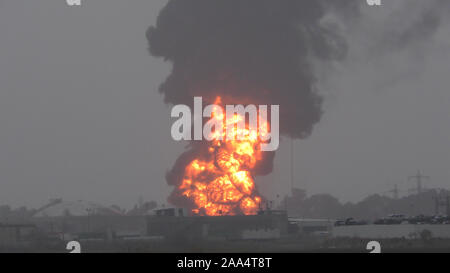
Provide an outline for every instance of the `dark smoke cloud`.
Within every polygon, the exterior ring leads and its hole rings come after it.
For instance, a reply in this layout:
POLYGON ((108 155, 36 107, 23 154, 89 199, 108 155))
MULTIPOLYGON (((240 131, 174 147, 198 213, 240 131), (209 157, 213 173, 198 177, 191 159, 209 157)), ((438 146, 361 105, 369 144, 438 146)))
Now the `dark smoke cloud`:
MULTIPOLYGON (((294 138, 304 138, 310 135, 315 124, 320 120, 322 113, 322 99, 316 87, 316 78, 311 63, 316 59, 327 62, 346 58, 348 48, 344 37, 352 33, 365 33, 364 39, 374 46, 386 50, 373 50, 372 46, 367 47, 368 58, 376 57, 369 52, 377 52, 376 59, 387 52, 408 48, 429 38, 438 30, 443 17, 450 10, 448 0, 430 0, 426 3, 406 0, 400 3, 403 7, 398 13, 390 14, 379 29, 363 23, 362 8, 367 3, 359 0, 244 0, 170 0, 159 15, 156 25, 149 28, 147 32, 150 55, 161 57, 173 64, 172 72, 159 89, 166 103, 192 105, 193 96, 201 96, 208 102, 212 102, 217 95, 222 95, 226 104, 280 104, 280 134, 294 138), (340 23, 348 33, 341 33, 340 23), (333 19, 338 19, 338 24, 333 25, 333 19), (327 15, 331 15, 332 21, 327 21, 327 15)), ((201 142, 191 142, 188 150, 180 156, 166 178, 170 185, 176 185, 180 183, 186 165, 194 159, 207 154, 205 144, 201 142)), ((263 175, 272 171, 274 153, 269 153, 253 175, 263 175)), ((189 207, 189 200, 180 199, 175 189, 169 200, 172 204, 189 207)))
MULTIPOLYGON (((328 9, 355 11, 355 5, 336 6, 335 1, 286 0, 250 0, 240 1, 218 0, 171 0, 160 13, 156 25, 149 28, 147 35, 151 55, 163 58, 173 64, 172 73, 160 87, 159 91, 163 94, 166 103, 192 105, 194 96, 202 96, 205 101, 211 103, 218 94, 222 97, 225 104, 249 104, 280 105, 280 133, 293 138, 304 138, 310 135, 314 125, 321 119, 322 98, 318 95, 315 85, 316 80, 310 62, 311 58, 334 60, 343 58, 346 53, 346 44, 341 37, 320 23, 328 9)), ((176 161, 171 171, 167 172, 166 179, 169 185, 178 185, 182 180, 185 167, 195 158, 200 158, 208 155, 205 143, 192 141, 188 149, 176 161)), ((267 152, 252 174, 263 175, 270 173, 273 167, 274 152, 267 152)), ((168 201, 175 205, 189 208, 192 204, 190 200, 183 198, 175 187, 168 201)))
POLYGON ((222 95, 227 103, 280 104, 280 133, 295 138, 303 138, 308 136, 316 123, 320 120, 322 100, 315 87, 316 79, 309 63, 311 57, 333 60, 343 58, 346 53, 346 45, 341 37, 323 26, 320 22, 328 9, 344 10, 349 13, 356 9, 356 4, 335 5, 335 1, 286 0, 279 1, 263 0, 231 1, 227 0, 171 0, 159 15, 156 26, 150 27, 147 33, 150 55, 161 57, 173 63, 172 73, 160 87, 166 103, 192 105, 193 96, 201 96, 210 101, 218 94, 222 95))
POLYGON ((442 24, 443 18, 449 15, 450 7, 450 1, 446 0, 411 1, 410 1, 404 0, 398 11, 391 14, 383 28, 384 32, 380 43, 383 48, 390 50, 407 49, 412 46, 426 42, 429 42, 442 24))

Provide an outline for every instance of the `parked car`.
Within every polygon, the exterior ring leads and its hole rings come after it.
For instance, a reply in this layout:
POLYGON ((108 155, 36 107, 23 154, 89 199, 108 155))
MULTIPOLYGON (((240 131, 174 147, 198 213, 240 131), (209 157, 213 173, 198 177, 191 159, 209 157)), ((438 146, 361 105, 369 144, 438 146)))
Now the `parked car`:
POLYGON ((434 224, 449 224, 450 222, 450 217, 442 215, 436 215, 431 219, 431 223, 434 224))
POLYGON ((387 217, 378 219, 374 221, 374 224, 377 225, 394 225, 401 224, 407 222, 407 219, 405 215, 399 214, 392 214, 387 217))
POLYGON ((432 216, 420 215, 419 215, 412 217, 408 218, 408 222, 411 224, 432 224, 433 222, 434 217, 432 216))
POLYGON ((353 218, 347 218, 344 220, 338 220, 335 222, 335 226, 342 226, 359 225, 365 225, 368 223, 365 221, 360 220, 358 221, 353 218))

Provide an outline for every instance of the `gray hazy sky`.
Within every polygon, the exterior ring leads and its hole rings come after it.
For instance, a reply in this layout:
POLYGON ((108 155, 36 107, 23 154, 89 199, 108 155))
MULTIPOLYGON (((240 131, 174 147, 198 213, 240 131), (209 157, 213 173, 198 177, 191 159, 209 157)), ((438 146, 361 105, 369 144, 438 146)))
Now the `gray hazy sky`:
MULTIPOLYGON (((164 202, 171 190, 166 184, 164 176, 183 149, 184 143, 174 142, 170 136, 170 110, 156 90, 170 72, 170 64, 148 56, 145 32, 155 22, 159 11, 167 2, 162 0, 83 0, 82 7, 67 7, 64 0, 0 0, 0 204, 38 206, 55 197, 71 200, 83 199, 108 205, 113 204, 129 207, 136 203, 139 197, 164 202)), ((345 61, 332 64, 316 63, 320 92, 325 95, 324 116, 309 139, 295 141, 295 173, 297 186, 306 188, 309 194, 329 192, 344 201, 358 201, 369 194, 389 190, 396 182, 403 191, 415 186, 405 178, 419 168, 432 177, 428 187, 450 187, 450 25, 443 7, 436 8, 442 18, 436 30, 426 31, 414 25, 425 9, 433 9, 426 0, 386 0, 382 8, 363 8, 361 21, 356 25, 340 25, 349 45, 349 54, 345 61)), ((289 142, 283 141, 276 156, 274 172, 270 176, 256 178, 261 193, 271 199, 289 192, 289 142)))

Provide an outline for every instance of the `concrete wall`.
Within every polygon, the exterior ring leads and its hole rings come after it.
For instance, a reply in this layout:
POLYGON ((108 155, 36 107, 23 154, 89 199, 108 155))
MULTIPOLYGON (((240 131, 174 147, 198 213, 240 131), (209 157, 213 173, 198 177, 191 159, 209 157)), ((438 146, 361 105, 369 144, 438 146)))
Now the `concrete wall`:
POLYGON ((349 237, 368 238, 372 239, 393 238, 412 238, 412 236, 418 236, 423 230, 427 230, 431 231, 433 237, 438 238, 450 238, 450 225, 417 225, 404 224, 400 225, 372 225, 350 226, 343 226, 333 227, 332 233, 334 237, 349 237))
POLYGON ((243 230, 242 233, 242 239, 249 240, 262 240, 273 239, 277 239, 281 237, 281 233, 279 229, 253 229, 251 230, 243 230))
POLYGON ((297 225, 300 233, 309 233, 313 234, 318 233, 331 233, 332 230, 334 225, 335 220, 323 219, 307 219, 295 218, 291 218, 289 219, 290 223, 297 225))

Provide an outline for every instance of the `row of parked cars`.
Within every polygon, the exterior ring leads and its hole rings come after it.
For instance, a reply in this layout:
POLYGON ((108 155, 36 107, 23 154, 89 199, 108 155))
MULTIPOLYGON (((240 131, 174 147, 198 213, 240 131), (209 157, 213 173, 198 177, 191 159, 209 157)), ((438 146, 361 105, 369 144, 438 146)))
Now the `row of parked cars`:
MULTIPOLYGON (((379 225, 387 225, 410 224, 450 224, 450 216, 445 216, 439 215, 433 216, 419 215, 411 217, 406 216, 401 214, 393 214, 386 217, 375 220, 372 224, 379 225)), ((338 220, 335 222, 335 226, 341 226, 362 225, 366 225, 369 223, 361 220, 356 220, 353 218, 348 218, 344 220, 338 220)))
POLYGON ((431 216, 423 215, 419 215, 411 217, 406 217, 405 215, 397 214, 392 214, 394 215, 390 215, 387 217, 378 219, 374 221, 374 224, 384 225, 395 224, 450 224, 450 217, 441 215, 431 216))

